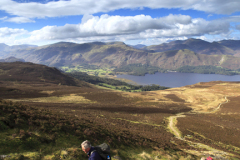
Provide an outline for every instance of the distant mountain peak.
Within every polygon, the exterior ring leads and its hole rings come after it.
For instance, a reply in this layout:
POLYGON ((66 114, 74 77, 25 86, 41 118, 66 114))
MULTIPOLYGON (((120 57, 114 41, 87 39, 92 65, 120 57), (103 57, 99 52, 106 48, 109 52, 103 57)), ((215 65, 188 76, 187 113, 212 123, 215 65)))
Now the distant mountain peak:
POLYGON ((182 40, 172 41, 168 43, 164 43, 159 45, 154 45, 146 47, 143 49, 150 50, 157 52, 163 52, 173 50, 177 50, 188 49, 198 54, 217 55, 234 55, 236 54, 234 50, 238 46, 240 46, 240 43, 232 44, 234 43, 227 43, 228 41, 220 43, 216 42, 211 43, 207 41, 205 41, 201 39, 190 38, 186 40, 182 40))
POLYGON ((95 42, 90 43, 92 44, 101 45, 105 45, 107 43, 97 41, 95 42))
POLYGON ((129 45, 132 47, 136 49, 141 49, 147 46, 142 44, 138 44, 136 45, 129 45))
POLYGON ((109 42, 105 44, 116 45, 127 45, 123 42, 117 41, 115 42, 109 42))
POLYGON ((186 40, 185 39, 185 44, 194 43, 206 43, 204 44, 208 43, 210 43, 201 39, 190 38, 186 40))

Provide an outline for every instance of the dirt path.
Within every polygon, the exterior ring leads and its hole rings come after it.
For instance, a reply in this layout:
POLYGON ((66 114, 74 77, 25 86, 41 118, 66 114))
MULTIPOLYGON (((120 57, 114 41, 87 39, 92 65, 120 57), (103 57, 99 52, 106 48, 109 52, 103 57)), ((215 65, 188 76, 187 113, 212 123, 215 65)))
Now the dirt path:
POLYGON ((180 113, 175 116, 170 116, 169 119, 169 123, 168 127, 169 127, 171 133, 173 133, 176 137, 176 138, 180 139, 184 139, 181 137, 181 134, 177 127, 176 126, 177 122, 177 118, 181 117, 185 117, 187 116, 183 115, 185 113, 180 113))
MULTIPOLYGON (((180 113, 174 116, 170 116, 169 118, 169 122, 168 127, 169 128, 171 133, 173 133, 176 137, 177 138, 182 139, 180 131, 178 130, 176 126, 177 122, 177 118, 182 117, 186 117, 186 115, 183 115, 186 113, 182 112, 184 113, 180 113)), ((222 105, 228 102, 227 96, 226 98, 225 96, 226 101, 222 103, 219 104, 218 107, 213 110, 209 112, 200 112, 203 113, 214 113, 218 110, 220 109, 221 105, 222 105)), ((193 113, 196 114, 198 113, 193 113)))
POLYGON ((206 112, 209 113, 214 113, 218 110, 220 109, 221 105, 222 105, 229 102, 228 101, 228 100, 226 96, 225 95, 225 100, 227 101, 224 102, 219 104, 217 108, 210 112, 206 112))
MULTIPOLYGON (((187 140, 182 136, 180 131, 178 129, 176 125, 177 125, 177 118, 184 117, 186 117, 185 113, 180 113, 174 116, 170 116, 169 119, 168 129, 171 130, 169 131, 175 135, 175 137, 188 143, 189 145, 194 146, 197 148, 200 148, 208 150, 206 151, 201 151, 200 155, 205 154, 212 154, 216 156, 221 157, 225 155, 229 155, 229 153, 219 150, 213 148, 207 145, 200 143, 196 143, 189 140, 187 140)), ((222 103, 219 104, 217 108, 216 108, 212 111, 208 112, 204 112, 208 114, 210 113, 213 113, 220 109, 221 105, 227 103, 228 101, 227 97, 225 97, 226 101, 222 103)), ((199 113, 195 113, 193 114, 197 114, 199 113)))

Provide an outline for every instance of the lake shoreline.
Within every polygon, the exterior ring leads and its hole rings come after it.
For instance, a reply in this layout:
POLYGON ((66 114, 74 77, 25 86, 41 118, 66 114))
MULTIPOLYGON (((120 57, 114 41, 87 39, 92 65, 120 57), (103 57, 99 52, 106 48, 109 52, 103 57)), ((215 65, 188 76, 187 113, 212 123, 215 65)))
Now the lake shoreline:
POLYGON ((162 86, 164 86, 172 88, 195 84, 200 82, 219 81, 234 81, 239 82, 240 80, 240 75, 229 75, 209 74, 191 73, 171 72, 164 73, 158 72, 154 73, 156 74, 145 74, 145 76, 138 76, 123 74, 116 75, 117 79, 125 79, 129 81, 133 82, 139 85, 150 85, 154 84, 162 86))

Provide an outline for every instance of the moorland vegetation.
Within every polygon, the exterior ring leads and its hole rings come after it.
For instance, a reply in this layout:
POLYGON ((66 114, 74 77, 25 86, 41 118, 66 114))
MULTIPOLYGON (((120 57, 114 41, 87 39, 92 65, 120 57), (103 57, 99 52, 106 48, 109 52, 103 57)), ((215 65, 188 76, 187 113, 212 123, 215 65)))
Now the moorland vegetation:
POLYGON ((60 159, 80 159, 87 158, 85 154, 80 150, 80 145, 83 140, 88 139, 95 145, 105 142, 109 144, 112 150, 113 160, 120 158, 125 159, 200 159, 200 157, 211 155, 214 159, 230 159, 234 160, 240 158, 239 129, 239 112, 240 83, 234 82, 216 82, 200 83, 188 86, 163 90, 143 92, 121 92, 113 90, 99 88, 94 85, 74 78, 64 74, 53 68, 41 65, 17 62, 18 63, 3 63, 0 74, 0 128, 0 143, 6 147, 0 147, 0 155, 7 155, 6 159, 60 159), (170 122, 173 126, 174 130, 169 126, 170 122), (179 117, 179 114, 184 116, 179 117))

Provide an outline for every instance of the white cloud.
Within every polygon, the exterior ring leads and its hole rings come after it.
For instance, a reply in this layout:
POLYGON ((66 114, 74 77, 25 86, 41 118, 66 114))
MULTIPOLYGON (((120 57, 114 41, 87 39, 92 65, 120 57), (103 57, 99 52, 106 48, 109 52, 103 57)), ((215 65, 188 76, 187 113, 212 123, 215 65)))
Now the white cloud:
POLYGON ((81 24, 67 24, 63 26, 46 26, 39 30, 36 30, 30 33, 31 35, 29 39, 32 41, 36 41, 55 40, 80 42, 99 41, 121 41, 151 39, 161 39, 161 41, 168 39, 173 39, 191 37, 195 36, 214 35, 224 34, 225 36, 230 35, 230 22, 240 22, 239 17, 231 17, 223 19, 208 21, 201 18, 191 19, 191 16, 179 15, 174 15, 170 14, 169 16, 158 18, 153 18, 149 16, 142 15, 132 16, 115 16, 103 15, 99 17, 90 15, 84 16, 81 24))
POLYGON ((19 3, 12 0, 0 0, 0 9, 12 15, 19 17, 34 18, 57 17, 62 16, 77 15, 92 14, 101 12, 105 12, 113 11, 119 9, 124 9, 126 8, 131 9, 142 8, 147 7, 153 9, 162 8, 166 8, 171 9, 169 8, 192 9, 202 11, 210 13, 223 14, 229 14, 240 11, 240 0, 169 0, 165 1, 161 0, 136 0, 132 1, 126 0, 89 0, 85 1, 81 0, 68 0, 52 1, 44 3, 31 2, 19 3))
POLYGON ((17 23, 31 23, 35 22, 35 21, 25 17, 15 17, 11 18, 5 19, 5 21, 17 23))
POLYGON ((1 18, 0 19, 0 20, 4 20, 3 21, 9 18, 6 16, 1 18))
POLYGON ((56 39, 77 38, 87 37, 106 36, 115 36, 120 35, 137 34, 151 29, 160 30, 167 30, 177 28, 176 25, 179 24, 185 25, 191 23, 191 17, 183 15, 170 15, 165 17, 159 18, 153 18, 150 16, 141 15, 133 16, 127 16, 123 17, 119 16, 110 16, 105 14, 99 17, 97 16, 84 16, 81 24, 67 24, 63 26, 47 26, 39 30, 33 31, 31 38, 34 39, 52 39, 52 40, 56 39))
POLYGON ((140 42, 140 44, 149 45, 156 45, 160 44, 165 43, 176 40, 185 40, 189 38, 186 37, 176 37, 172 38, 152 38, 144 39, 144 40, 140 42))
POLYGON ((230 25, 231 22, 240 22, 240 16, 234 16, 218 20, 208 21, 201 18, 197 18, 193 19, 189 16, 183 15, 173 15, 171 14, 165 17, 157 18, 153 18, 150 16, 143 15, 131 16, 111 16, 106 14, 101 16, 97 16, 87 15, 83 16, 81 23, 77 24, 67 24, 63 26, 46 26, 40 29, 29 32, 23 29, 0 28, 0 43, 5 40, 11 44, 11 39, 15 43, 41 44, 52 43, 60 40, 63 41, 77 42, 106 41, 117 41, 142 40, 146 39, 152 42, 159 42, 185 38, 190 37, 203 37, 206 35, 213 37, 219 35, 231 38, 233 35, 230 25), (18 37, 18 39, 13 39, 13 37, 18 37))
POLYGON ((23 29, 14 29, 6 27, 2 27, 4 28, 0 28, 0 38, 4 38, 10 36, 15 36, 25 34, 27 33, 27 31, 23 29))
POLYGON ((232 14, 232 13, 240 11, 240 1, 238 0, 202 0, 186 8, 193 9, 210 13, 221 14, 232 14))
POLYGON ((0 27, 0 43, 4 43, 10 45, 21 44, 25 44, 29 43, 29 40, 24 42, 24 40, 22 38, 26 36, 28 33, 29 32, 23 29, 15 29, 6 27, 2 27, 1 29, 0 27))

